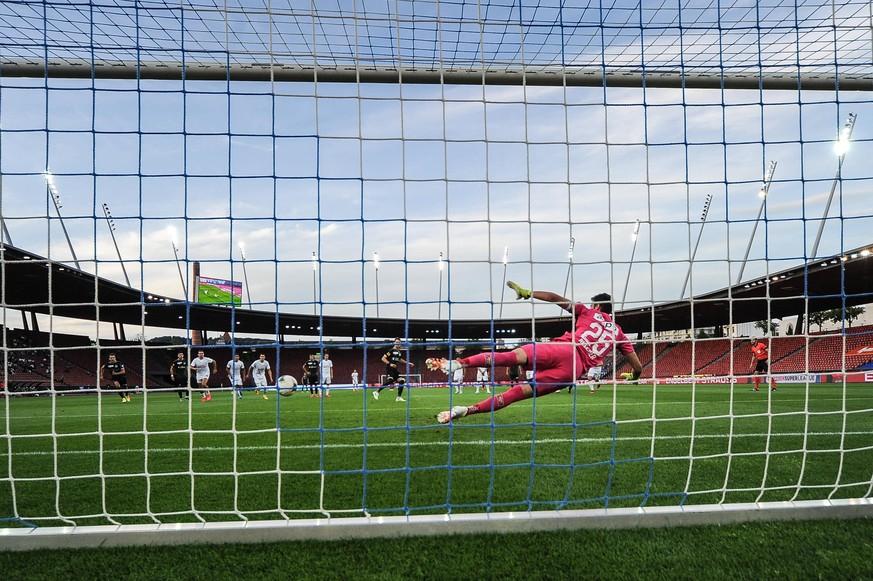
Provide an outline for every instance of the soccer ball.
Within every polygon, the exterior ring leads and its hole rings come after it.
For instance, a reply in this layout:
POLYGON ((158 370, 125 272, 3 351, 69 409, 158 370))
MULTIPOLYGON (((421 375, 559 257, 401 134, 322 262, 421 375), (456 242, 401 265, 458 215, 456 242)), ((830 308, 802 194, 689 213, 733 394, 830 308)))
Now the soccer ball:
POLYGON ((277 386, 278 391, 281 396, 291 396, 296 392, 298 384, 296 379, 290 375, 285 375, 278 377, 277 386))

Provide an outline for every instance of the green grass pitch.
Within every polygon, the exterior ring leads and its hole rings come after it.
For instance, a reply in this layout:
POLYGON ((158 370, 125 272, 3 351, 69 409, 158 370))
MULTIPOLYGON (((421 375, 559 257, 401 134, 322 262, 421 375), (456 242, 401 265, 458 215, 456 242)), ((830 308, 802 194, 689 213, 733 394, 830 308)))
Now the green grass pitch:
POLYGON ((443 388, 413 388, 404 394, 408 402, 397 402, 389 389, 376 401, 369 390, 332 389, 331 398, 314 399, 304 392, 265 401, 250 391, 238 402, 227 392, 214 391, 212 402, 180 401, 175 392, 139 394, 123 405, 115 394, 14 398, 0 402, 7 434, 0 448, 0 526, 174 522, 350 516, 592 508, 863 497, 869 494, 873 473, 873 395, 866 384, 780 385, 778 392, 752 392, 746 384, 685 386, 605 386, 590 396, 585 388, 572 396, 565 391, 515 404, 497 413, 467 417, 448 427, 435 424, 434 415, 451 404, 470 404, 485 398, 468 387, 462 396, 443 388))
POLYGON ((232 304, 241 305, 241 298, 216 286, 201 283, 198 287, 198 302, 206 304, 224 304, 228 305, 232 304))

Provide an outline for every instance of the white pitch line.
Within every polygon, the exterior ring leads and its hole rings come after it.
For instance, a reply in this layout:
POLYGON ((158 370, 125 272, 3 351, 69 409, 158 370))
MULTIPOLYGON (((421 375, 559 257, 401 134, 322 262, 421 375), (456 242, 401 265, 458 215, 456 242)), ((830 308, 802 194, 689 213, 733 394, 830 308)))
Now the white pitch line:
MULTIPOLYGON (((451 442, 441 441, 430 442, 346 444, 304 444, 285 445, 280 447, 287 450, 384 448, 446 446, 450 444, 454 446, 496 446, 531 445, 531 439, 519 439, 517 440, 479 440, 467 441, 455 440, 451 442)), ((194 448, 147 448, 149 453, 206 452, 255 451, 275 450, 277 446, 250 446, 230 447, 226 446, 210 447, 199 446, 194 448)), ((732 438, 792 437, 813 436, 864 436, 873 435, 873 431, 852 431, 850 432, 793 432, 733 434, 732 438)), ((652 441, 651 436, 624 436, 613 439, 608 437, 592 438, 555 438, 537 439, 536 444, 593 443, 645 441, 652 441)), ((142 453, 146 450, 142 448, 126 449, 103 449, 104 454, 120 454, 142 453)), ((68 450, 56 452, 60 455, 85 455, 98 454, 100 450, 68 450)), ((690 434, 682 435, 657 435, 653 440, 660 441, 690 439, 690 434)), ((29 452, 14 452, 14 456, 51 456, 56 453, 50 451, 33 451, 29 452)), ((730 439, 729 434, 695 434, 694 439, 730 439)), ((2 450, 0 457, 7 457, 8 453, 2 450)), ((822 450, 815 450, 816 454, 822 450)))

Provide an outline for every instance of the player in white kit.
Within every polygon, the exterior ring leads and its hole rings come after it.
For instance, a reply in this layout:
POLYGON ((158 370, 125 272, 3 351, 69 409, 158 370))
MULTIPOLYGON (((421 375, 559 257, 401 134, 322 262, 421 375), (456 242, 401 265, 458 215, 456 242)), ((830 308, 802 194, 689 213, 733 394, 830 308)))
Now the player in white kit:
POLYGON ((351 380, 353 388, 353 391, 359 391, 359 376, 358 372, 355 368, 351 374, 351 380))
POLYGON ((196 380, 200 387, 201 396, 201 402, 204 403, 211 400, 211 393, 208 385, 210 374, 217 372, 216 363, 213 359, 206 357, 204 351, 200 350, 197 357, 190 363, 190 368, 196 372, 196 380))
POLYGON ((463 394, 464 370, 463 368, 459 368, 454 371, 452 377, 452 382, 454 385, 454 392, 457 394, 463 394))
POLYGON ((589 385, 590 393, 594 393, 596 389, 600 389, 603 367, 601 366, 596 366, 589 369, 587 373, 587 378, 589 385))
POLYGON ((491 393, 489 381, 489 375, 487 367, 478 367, 477 369, 476 390, 476 394, 480 393, 480 387, 484 387, 487 393, 491 393))
POLYGON ((600 389, 603 366, 595 366, 588 370, 584 378, 578 379, 575 384, 568 387, 568 394, 572 394, 574 386, 578 389, 587 383, 589 387, 589 394, 594 394, 596 389, 600 389))
POLYGON ((244 363, 240 359, 239 354, 235 354, 233 359, 229 361, 226 366, 229 381, 233 391, 236 395, 238 399, 242 399, 242 393, 243 379, 245 367, 244 363))
POLYGON ((323 395, 326 397, 330 397, 330 387, 333 377, 333 361, 330 360, 328 353, 324 353, 320 363, 321 375, 320 379, 323 386, 323 395))
POLYGON ((263 399, 268 400, 267 390, 267 386, 273 383, 272 373, 269 362, 266 359, 266 355, 262 353, 257 360, 252 363, 249 368, 249 373, 252 377, 256 388, 255 394, 258 395, 263 388, 263 399))

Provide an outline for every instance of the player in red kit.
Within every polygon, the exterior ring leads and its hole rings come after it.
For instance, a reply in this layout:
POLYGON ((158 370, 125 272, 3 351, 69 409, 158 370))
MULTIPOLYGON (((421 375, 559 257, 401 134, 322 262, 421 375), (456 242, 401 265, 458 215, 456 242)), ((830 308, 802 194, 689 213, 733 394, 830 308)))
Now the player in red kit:
POLYGON ((594 295, 591 308, 549 291, 530 291, 509 280, 507 286, 516 291, 517 299, 535 299, 556 304, 574 315, 575 329, 549 342, 527 344, 510 351, 484 353, 452 361, 432 358, 425 361, 431 370, 439 368, 448 373, 464 367, 519 366, 534 370, 533 382, 516 385, 506 391, 471 406, 456 406, 437 415, 437 422, 444 423, 473 414, 499 410, 513 403, 536 396, 546 395, 572 384, 590 368, 601 364, 605 355, 611 352, 613 346, 624 354, 633 371, 626 379, 637 380, 642 372, 642 366, 631 344, 619 326, 613 321, 611 296, 606 293, 594 295))
MULTIPOLYGON (((753 374, 754 386, 754 391, 759 391, 759 379, 758 374, 762 373, 769 376, 768 363, 769 356, 767 344, 754 337, 750 340, 751 344, 752 357, 750 365, 753 374)), ((777 391, 776 383, 774 378, 770 376, 771 391, 777 391)))

